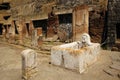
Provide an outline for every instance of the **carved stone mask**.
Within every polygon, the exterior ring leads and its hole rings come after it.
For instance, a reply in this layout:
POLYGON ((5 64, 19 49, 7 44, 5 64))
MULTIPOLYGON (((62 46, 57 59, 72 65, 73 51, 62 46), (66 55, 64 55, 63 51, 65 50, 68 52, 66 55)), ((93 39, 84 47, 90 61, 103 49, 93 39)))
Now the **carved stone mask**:
POLYGON ((91 45, 92 44, 90 38, 89 34, 85 33, 84 33, 81 38, 81 42, 87 45, 91 45))

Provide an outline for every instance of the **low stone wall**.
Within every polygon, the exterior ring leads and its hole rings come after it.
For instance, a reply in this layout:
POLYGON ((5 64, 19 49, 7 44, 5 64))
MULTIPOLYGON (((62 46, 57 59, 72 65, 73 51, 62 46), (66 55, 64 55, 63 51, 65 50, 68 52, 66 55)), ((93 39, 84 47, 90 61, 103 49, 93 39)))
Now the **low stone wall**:
POLYGON ((74 43, 63 44, 65 45, 56 46, 52 47, 51 52, 51 63, 55 65, 62 66, 66 67, 65 68, 78 70, 80 73, 84 72, 88 67, 90 65, 94 63, 96 62, 94 61, 96 61, 100 51, 100 44, 96 43, 92 43, 92 45, 90 45, 92 46, 82 47, 82 43, 80 42, 72 42, 74 43))

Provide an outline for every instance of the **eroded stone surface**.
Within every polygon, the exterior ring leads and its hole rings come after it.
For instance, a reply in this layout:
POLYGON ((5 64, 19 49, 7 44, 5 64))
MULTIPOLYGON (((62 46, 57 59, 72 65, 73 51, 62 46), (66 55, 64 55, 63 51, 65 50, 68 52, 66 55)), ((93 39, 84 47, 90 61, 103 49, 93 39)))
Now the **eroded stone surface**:
POLYGON ((73 10, 73 40, 75 41, 79 40, 79 39, 83 33, 88 33, 89 23, 89 15, 88 6, 86 5, 82 5, 80 6, 76 6, 73 10))
POLYGON ((25 80, 31 79, 36 73, 37 69, 37 54, 34 50, 28 49, 26 50, 25 50, 21 52, 22 56, 22 78, 25 80))
MULTIPOLYGON (((87 39, 86 37, 85 41, 83 40, 76 42, 66 44, 58 46, 53 47, 51 50, 51 63, 55 65, 64 66, 66 68, 70 69, 74 69, 79 70, 80 73, 82 73, 87 69, 89 65, 93 64, 97 59, 98 55, 99 57, 100 48, 100 44, 98 43, 91 43, 89 35, 87 35, 87 39)), ((84 36, 87 34, 83 34, 84 36)))

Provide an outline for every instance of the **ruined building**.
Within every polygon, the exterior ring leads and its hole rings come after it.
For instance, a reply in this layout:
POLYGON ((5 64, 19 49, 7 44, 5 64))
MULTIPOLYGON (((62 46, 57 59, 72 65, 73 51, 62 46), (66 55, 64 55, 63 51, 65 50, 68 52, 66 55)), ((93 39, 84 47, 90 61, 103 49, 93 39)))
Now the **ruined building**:
POLYGON ((113 46, 116 41, 116 39, 120 39, 119 32, 119 22, 119 13, 119 0, 22 0, 24 1, 18 0, 0 0, 0 33, 7 41, 11 43, 15 43, 24 44, 25 42, 25 38, 29 38, 31 41, 30 45, 34 45, 37 46, 43 43, 41 42, 44 41, 57 41, 57 39, 58 39, 63 42, 70 42, 74 41, 79 40, 80 35, 85 32, 90 34, 91 38, 93 42, 98 42, 108 46, 113 46))

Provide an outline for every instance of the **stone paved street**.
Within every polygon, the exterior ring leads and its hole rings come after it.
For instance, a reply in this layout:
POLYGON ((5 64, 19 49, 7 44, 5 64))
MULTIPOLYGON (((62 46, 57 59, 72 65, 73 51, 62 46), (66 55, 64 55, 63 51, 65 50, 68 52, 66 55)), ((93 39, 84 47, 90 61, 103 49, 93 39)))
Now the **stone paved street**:
MULTIPOLYGON (((50 60, 50 55, 49 55, 38 53, 38 73, 34 80, 120 80, 120 78, 116 75, 113 73, 112 75, 108 73, 108 74, 104 71, 109 70, 109 66, 111 65, 113 60, 115 59, 119 59, 120 61, 120 52, 101 51, 101 54, 99 58, 98 62, 97 62, 91 66, 89 68, 85 73, 81 74, 79 74, 79 72, 72 70, 67 69, 60 67, 49 64, 50 60), (112 55, 113 59, 111 57, 112 55)), ((0 80, 22 80, 21 77, 21 56, 20 52, 25 49, 24 47, 9 45, 6 44, 8 43, 1 43, 0 41, 0 80)), ((119 73, 116 69, 115 72, 115 73, 119 73)))

